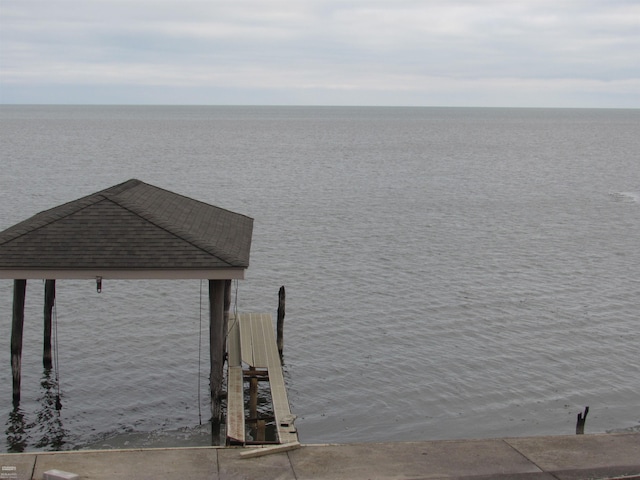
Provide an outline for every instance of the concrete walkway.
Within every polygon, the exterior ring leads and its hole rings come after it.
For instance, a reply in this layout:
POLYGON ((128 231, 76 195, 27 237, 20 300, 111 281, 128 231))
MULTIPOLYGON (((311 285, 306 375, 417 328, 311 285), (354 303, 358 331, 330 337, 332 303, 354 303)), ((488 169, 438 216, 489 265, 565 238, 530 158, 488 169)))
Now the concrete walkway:
POLYGON ((244 458, 239 455, 247 448, 215 448, 211 447, 163 449, 84 451, 45 453, 0 454, 0 479, 41 480, 45 471, 55 469, 79 474, 81 480, 148 479, 204 480, 269 479, 319 480, 342 479, 354 480, 367 479, 463 479, 470 480, 493 479, 559 480, 610 479, 640 479, 640 433, 472 440, 328 445, 306 445, 292 451, 253 458, 244 458))

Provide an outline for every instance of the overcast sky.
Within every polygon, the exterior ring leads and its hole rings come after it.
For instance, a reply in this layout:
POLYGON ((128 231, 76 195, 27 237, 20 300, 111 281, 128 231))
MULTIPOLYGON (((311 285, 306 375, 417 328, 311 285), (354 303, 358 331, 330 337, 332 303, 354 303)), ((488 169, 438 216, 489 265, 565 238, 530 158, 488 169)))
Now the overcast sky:
POLYGON ((592 107, 640 107, 640 0, 215 0, 201 1, 179 0, 0 0, 0 103, 358 105, 592 107))

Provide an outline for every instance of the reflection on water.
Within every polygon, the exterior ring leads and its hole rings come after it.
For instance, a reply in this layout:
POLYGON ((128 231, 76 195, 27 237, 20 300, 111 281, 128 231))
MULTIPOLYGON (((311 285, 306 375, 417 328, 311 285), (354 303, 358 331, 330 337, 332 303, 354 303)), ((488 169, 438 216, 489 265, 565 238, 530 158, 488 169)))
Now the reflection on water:
POLYGON ((24 415, 19 407, 15 407, 10 413, 5 432, 7 440, 8 449, 6 450, 10 453, 20 453, 24 452, 28 444, 28 440, 29 436, 27 430, 28 430, 26 425, 24 415))
POLYGON ((63 445, 66 434, 61 421, 60 411, 62 407, 58 387, 58 382, 51 375, 51 370, 45 370, 41 382, 41 395, 38 400, 40 407, 35 413, 36 417, 36 421, 31 426, 34 431, 34 437, 38 439, 35 443, 36 448, 43 448, 53 450, 60 450, 63 445))
POLYGON ((44 370, 41 382, 41 394, 38 400, 39 408, 34 412, 35 421, 29 423, 24 413, 18 406, 10 412, 5 431, 9 453, 15 453, 24 452, 30 442, 34 447, 54 451, 61 450, 64 444, 67 433, 63 427, 60 412, 62 408, 57 380, 52 376, 51 370, 44 370))

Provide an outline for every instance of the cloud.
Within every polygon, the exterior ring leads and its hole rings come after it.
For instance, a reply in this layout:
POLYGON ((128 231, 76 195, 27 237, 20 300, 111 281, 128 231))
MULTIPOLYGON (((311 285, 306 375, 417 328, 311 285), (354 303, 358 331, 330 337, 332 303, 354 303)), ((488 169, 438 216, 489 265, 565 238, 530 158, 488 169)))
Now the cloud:
MULTIPOLYGON (((449 98, 457 92, 465 98, 487 99, 506 89, 515 97, 535 94, 529 103, 554 101, 572 88, 582 92, 584 106, 601 104, 605 98, 624 98, 637 108, 640 88, 640 77, 637 53, 640 49, 640 4, 632 1, 545 1, 460 0, 444 2, 400 0, 388 1, 283 0, 187 1, 64 1, 2 0, 1 67, 0 79, 6 92, 31 92, 55 86, 86 86, 119 87, 149 85, 176 92, 180 88, 210 89, 209 102, 218 89, 231 89, 265 93, 263 103, 271 103, 268 96, 274 89, 298 91, 290 97, 314 103, 308 92, 358 91, 375 102, 375 93, 398 92, 399 103, 409 91, 414 102, 421 98, 449 98)), ((4 94, 1 101, 13 101, 4 94)))

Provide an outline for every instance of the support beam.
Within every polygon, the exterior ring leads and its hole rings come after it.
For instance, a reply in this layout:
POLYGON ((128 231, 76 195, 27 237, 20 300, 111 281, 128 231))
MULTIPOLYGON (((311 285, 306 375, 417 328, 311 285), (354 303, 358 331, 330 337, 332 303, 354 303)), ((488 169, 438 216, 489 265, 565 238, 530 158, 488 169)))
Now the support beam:
POLYGON ((53 368, 52 353, 51 341, 52 335, 52 319, 53 309, 55 302, 55 297, 56 279, 46 279, 45 284, 44 311, 44 334, 43 357, 43 365, 45 369, 49 370, 53 368))
POLYGON ((226 349, 226 337, 228 334, 228 328, 230 311, 231 301, 231 296, 232 280, 224 280, 224 299, 223 316, 224 322, 223 329, 225 340, 222 347, 226 349))
POLYGON ((18 408, 20 401, 21 375, 21 362, 23 337, 24 311, 27 280, 23 279, 15 279, 14 284, 13 313, 12 321, 11 344, 11 360, 13 383, 13 404, 14 408, 18 408))
POLYGON ((225 354, 225 344, 226 337, 224 329, 224 314, 225 280, 209 280, 210 325, 210 386, 211 398, 212 430, 219 429, 221 418, 221 407, 223 376, 223 369, 225 354))

